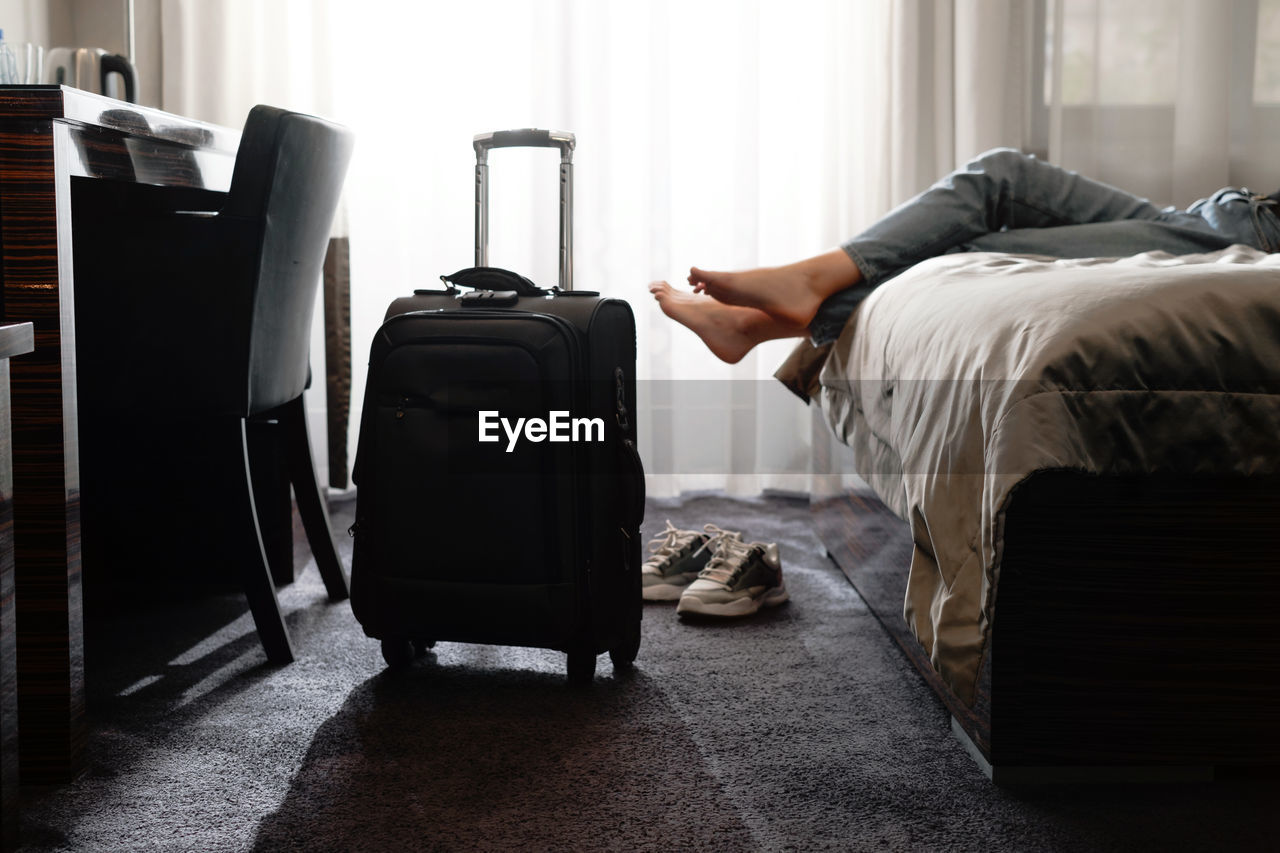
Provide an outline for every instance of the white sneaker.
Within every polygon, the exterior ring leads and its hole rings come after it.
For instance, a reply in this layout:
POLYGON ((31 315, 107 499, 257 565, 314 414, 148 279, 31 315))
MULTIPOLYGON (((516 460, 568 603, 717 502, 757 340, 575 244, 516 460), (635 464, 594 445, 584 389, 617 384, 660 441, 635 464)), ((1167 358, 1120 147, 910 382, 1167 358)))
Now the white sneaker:
POLYGON ((739 617, 754 614, 761 608, 780 605, 790 599, 782 578, 779 549, 776 543, 742 542, 740 533, 721 531, 713 539, 714 554, 697 578, 683 590, 677 608, 677 614, 691 613, 722 617, 739 617))
POLYGON ((711 549, 707 547, 709 536, 697 530, 684 530, 674 527, 668 519, 664 531, 650 542, 650 555, 642 565, 642 596, 647 601, 674 601, 680 598, 684 590, 696 577, 712 556, 711 549))

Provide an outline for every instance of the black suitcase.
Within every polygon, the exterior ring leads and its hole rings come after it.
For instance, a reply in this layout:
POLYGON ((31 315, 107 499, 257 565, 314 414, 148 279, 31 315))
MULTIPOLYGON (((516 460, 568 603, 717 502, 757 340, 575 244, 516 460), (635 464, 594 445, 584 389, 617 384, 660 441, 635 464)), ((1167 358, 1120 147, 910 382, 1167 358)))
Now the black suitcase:
POLYGON ((542 131, 510 131, 477 136, 476 266, 447 277, 444 289, 422 290, 392 303, 372 345, 353 479, 358 485, 351 587, 352 609, 367 635, 380 640, 388 666, 401 666, 439 640, 549 648, 567 652, 570 681, 590 682, 598 654, 608 651, 616 669, 629 668, 639 650, 641 609, 639 527, 643 517, 644 477, 635 443, 635 320, 627 302, 572 289, 572 135, 542 131), (491 147, 558 147, 561 151, 561 286, 544 291, 517 274, 487 267, 487 152, 491 147))

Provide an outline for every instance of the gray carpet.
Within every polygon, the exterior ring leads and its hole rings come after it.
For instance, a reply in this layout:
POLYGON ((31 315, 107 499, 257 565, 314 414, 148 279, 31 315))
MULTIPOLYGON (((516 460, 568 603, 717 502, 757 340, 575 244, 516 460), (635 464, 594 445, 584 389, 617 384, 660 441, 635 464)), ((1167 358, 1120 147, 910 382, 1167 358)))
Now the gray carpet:
MULTIPOLYGON (((820 547, 809 527, 807 503, 777 498, 742 501, 700 497, 669 503, 650 502, 645 531, 652 536, 667 518, 684 527, 713 522, 780 544, 792 602, 742 622, 680 622, 669 604, 647 606, 638 668, 628 677, 615 677, 605 656, 590 690, 565 686, 562 654, 445 643, 406 673, 385 675, 377 643, 364 637, 346 604, 328 605, 313 563, 282 595, 300 659, 286 668, 268 667, 239 596, 225 595, 166 606, 164 618, 126 608, 98 615, 89 638, 91 770, 74 784, 24 795, 23 850, 714 850, 1273 850, 1276 843, 1268 825, 1280 788, 1269 782, 1001 790, 988 783, 949 732, 947 715, 820 547)), ((350 505, 335 508, 335 530, 350 524, 350 505)))

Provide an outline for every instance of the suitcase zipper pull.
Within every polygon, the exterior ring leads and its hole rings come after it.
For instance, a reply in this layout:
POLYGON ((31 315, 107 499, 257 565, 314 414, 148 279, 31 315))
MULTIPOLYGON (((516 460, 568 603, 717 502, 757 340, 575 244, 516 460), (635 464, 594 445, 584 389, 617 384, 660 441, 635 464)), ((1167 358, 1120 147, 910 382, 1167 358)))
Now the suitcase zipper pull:
POLYGON ((404 411, 409 399, 407 396, 402 396, 396 411, 395 417, 398 419, 403 419, 404 415, 404 411))

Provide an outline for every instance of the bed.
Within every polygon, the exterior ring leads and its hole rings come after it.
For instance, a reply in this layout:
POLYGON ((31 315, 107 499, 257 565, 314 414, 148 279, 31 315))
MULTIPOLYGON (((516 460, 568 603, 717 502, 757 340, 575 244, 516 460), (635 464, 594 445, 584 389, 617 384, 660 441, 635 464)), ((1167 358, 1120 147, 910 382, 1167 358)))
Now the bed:
MULTIPOLYGON (((1004 780, 1153 772, 1196 777, 1280 761, 1280 400, 1280 257, 1237 246, 1207 255, 1062 260, 983 253, 949 255, 920 264, 871 294, 824 357, 809 391, 836 437, 851 448, 857 471, 911 537, 897 595, 865 596, 953 713, 953 726, 991 777, 1004 780)), ((850 505, 864 496, 815 501, 819 533, 855 586, 885 587, 863 576, 848 542, 850 505)))

